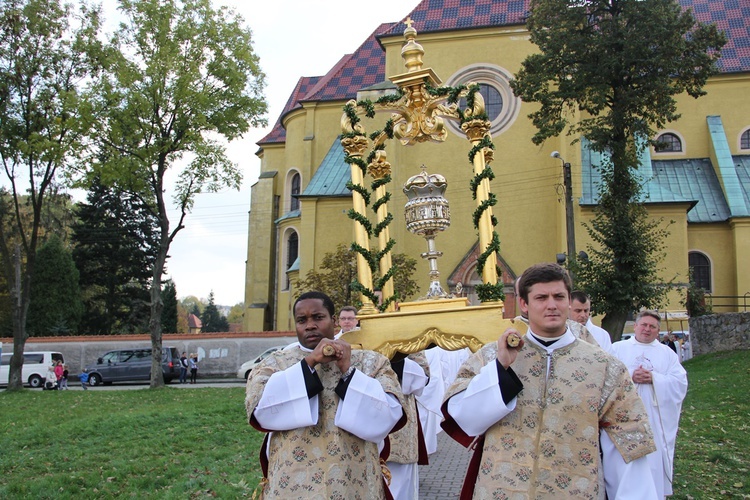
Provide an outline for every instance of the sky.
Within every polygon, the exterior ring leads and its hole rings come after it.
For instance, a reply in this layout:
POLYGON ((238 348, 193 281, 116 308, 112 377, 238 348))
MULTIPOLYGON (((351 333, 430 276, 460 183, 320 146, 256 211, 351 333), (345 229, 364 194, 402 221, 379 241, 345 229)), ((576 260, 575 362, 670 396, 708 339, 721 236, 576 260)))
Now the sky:
MULTIPOLYGON (((173 278, 179 299, 192 295, 205 300, 213 290, 215 304, 230 306, 244 301, 245 263, 247 256, 247 233, 251 186, 257 181, 260 170, 260 160, 255 154, 258 149, 256 143, 270 131, 300 76, 323 76, 343 55, 354 52, 380 23, 401 21, 419 4, 419 0, 381 0, 377 2, 359 2, 348 0, 213 0, 215 8, 222 5, 234 8, 253 32, 254 51, 260 59, 260 66, 266 77, 265 93, 268 106, 268 128, 252 129, 241 138, 227 145, 227 156, 243 170, 244 178, 241 189, 198 195, 193 210, 186 219, 185 228, 179 232, 170 248, 165 278, 173 278)), ((105 15, 111 19, 115 17, 114 0, 103 0, 105 15)), ((170 213, 170 221, 175 224, 178 214, 176 210, 170 213)))

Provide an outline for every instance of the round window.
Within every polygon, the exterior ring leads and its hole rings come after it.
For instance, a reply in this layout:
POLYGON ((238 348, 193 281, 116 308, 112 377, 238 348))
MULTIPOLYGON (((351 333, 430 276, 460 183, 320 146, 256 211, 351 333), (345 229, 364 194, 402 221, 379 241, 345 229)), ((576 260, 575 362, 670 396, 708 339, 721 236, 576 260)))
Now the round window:
MULTIPOLYGON (((481 94, 485 102, 485 110, 491 122, 491 135, 498 135, 508 128, 516 119, 520 110, 520 100, 514 96, 509 84, 512 77, 510 73, 501 67, 489 64, 477 64, 463 68, 450 77, 446 83, 450 86, 457 86, 471 82, 479 84, 481 94)), ((458 122, 446 119, 449 129, 461 137, 465 137, 458 122)), ((466 105, 465 99, 460 99, 459 106, 463 109, 466 105)))

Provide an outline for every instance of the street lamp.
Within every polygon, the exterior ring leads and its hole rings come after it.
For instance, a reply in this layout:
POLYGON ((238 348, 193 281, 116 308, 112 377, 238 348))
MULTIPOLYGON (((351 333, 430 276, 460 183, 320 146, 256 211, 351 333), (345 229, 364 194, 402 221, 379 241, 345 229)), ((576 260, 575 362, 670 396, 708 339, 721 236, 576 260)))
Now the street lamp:
POLYGON ((575 258, 575 236, 572 194, 572 186, 571 163, 565 162, 558 151, 553 151, 550 156, 559 159, 562 163, 564 175, 565 202, 566 212, 567 251, 568 260, 575 258))

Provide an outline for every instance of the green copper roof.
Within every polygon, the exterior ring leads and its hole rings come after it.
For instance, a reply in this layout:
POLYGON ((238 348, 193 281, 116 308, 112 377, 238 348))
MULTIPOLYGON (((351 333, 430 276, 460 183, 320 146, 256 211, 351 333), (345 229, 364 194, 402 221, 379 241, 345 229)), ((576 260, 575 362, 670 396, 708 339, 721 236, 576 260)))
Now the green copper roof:
POLYGON ((340 137, 337 137, 307 186, 299 197, 339 197, 344 196, 351 197, 351 192, 345 187, 351 178, 350 166, 344 160, 345 154, 340 142, 340 137))
POLYGON ((731 154, 721 118, 720 116, 707 116, 707 122, 708 128, 711 139, 712 152, 715 157, 717 172, 732 216, 750 216, 749 205, 747 201, 748 196, 747 185, 740 182, 734 159, 731 154))
MULTIPOLYGON (((647 155, 642 158, 642 163, 638 171, 644 181, 642 199, 643 203, 693 203, 692 208, 688 212, 688 222, 695 223, 722 222, 734 216, 742 215, 731 211, 719 178, 709 158, 682 159, 676 160, 652 160, 647 155)), ((601 176, 598 167, 602 162, 602 156, 589 148, 585 139, 582 143, 582 194, 579 200, 580 205, 595 205, 598 201, 598 189, 601 183, 601 176)), ((738 181, 734 186, 739 186, 742 192, 741 197, 745 207, 750 207, 750 156, 736 156, 731 158, 738 181)))

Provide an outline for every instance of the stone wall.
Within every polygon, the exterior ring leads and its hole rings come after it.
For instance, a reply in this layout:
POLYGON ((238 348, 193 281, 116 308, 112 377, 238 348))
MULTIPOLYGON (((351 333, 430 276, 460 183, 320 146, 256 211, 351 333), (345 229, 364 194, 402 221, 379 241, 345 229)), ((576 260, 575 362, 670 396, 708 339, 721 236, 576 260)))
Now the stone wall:
MULTIPOLYGON (((164 334, 162 341, 163 347, 176 347, 179 353, 197 353, 199 361, 198 377, 234 378, 239 367, 243 363, 256 357, 270 347, 289 344, 298 340, 293 332, 263 332, 258 334, 238 333, 203 334, 164 334)), ((83 367, 94 363, 107 351, 118 349, 151 347, 150 335, 118 335, 116 336, 96 336, 29 338, 25 345, 25 352, 42 351, 53 351, 62 353, 70 372, 74 374, 80 373, 83 367)), ((2 353, 11 353, 13 349, 12 338, 2 338, 2 353)))
POLYGON ((689 322, 692 350, 694 356, 713 352, 741 349, 750 349, 750 311, 741 313, 725 313, 708 315, 690 318, 689 322))

